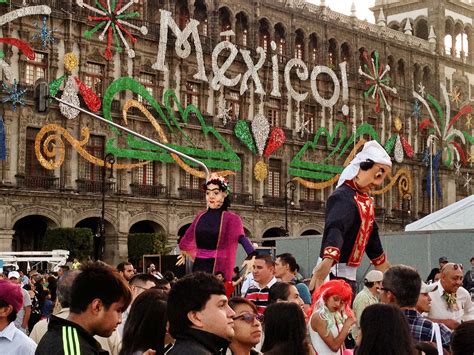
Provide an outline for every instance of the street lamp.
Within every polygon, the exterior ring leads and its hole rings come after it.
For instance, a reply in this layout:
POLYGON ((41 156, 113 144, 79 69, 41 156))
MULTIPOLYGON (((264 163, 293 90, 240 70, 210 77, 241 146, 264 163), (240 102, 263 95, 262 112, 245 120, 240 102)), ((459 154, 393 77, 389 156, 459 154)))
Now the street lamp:
POLYGON ((402 227, 405 227, 405 214, 407 211, 408 217, 408 223, 411 219, 411 203, 412 195, 409 193, 408 193, 404 195, 402 199, 402 227))
POLYGON ((115 156, 111 153, 107 153, 104 157, 104 164, 102 167, 102 185, 101 187, 102 199, 101 218, 99 224, 99 235, 95 250, 95 259, 97 260, 102 259, 105 242, 105 204, 106 182, 107 168, 110 167, 110 172, 109 179, 113 178, 113 166, 115 163, 115 156))
POLYGON ((291 180, 285 183, 284 208, 285 206, 285 235, 287 236, 289 235, 288 222, 288 189, 292 190, 291 191, 291 200, 290 205, 293 206, 294 204, 293 198, 294 192, 296 189, 296 183, 291 180))

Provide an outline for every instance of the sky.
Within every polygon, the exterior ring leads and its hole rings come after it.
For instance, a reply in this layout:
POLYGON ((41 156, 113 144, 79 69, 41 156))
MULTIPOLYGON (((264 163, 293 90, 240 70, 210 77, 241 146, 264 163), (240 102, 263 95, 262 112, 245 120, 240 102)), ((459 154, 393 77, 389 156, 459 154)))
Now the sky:
MULTIPOLYGON (((355 0, 356 8, 356 15, 359 19, 368 21, 374 23, 375 21, 372 12, 368 9, 374 5, 375 0, 355 0)), ((348 15, 350 15, 350 11, 352 3, 352 0, 326 0, 326 6, 335 11, 348 15)), ((306 0, 307 2, 319 5, 321 0, 306 0)))

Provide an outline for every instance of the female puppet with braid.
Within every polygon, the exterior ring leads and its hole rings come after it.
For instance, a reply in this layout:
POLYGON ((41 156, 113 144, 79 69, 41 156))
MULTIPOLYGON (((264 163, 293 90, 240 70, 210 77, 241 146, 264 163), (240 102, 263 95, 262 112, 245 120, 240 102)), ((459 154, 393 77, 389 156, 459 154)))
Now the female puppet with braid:
POLYGON ((189 256, 194 260, 193 271, 202 271, 214 274, 219 271, 223 272, 225 280, 231 280, 236 257, 237 248, 238 242, 243 246, 247 254, 254 253, 254 248, 250 240, 246 237, 241 219, 238 215, 227 210, 230 205, 229 192, 229 185, 227 179, 221 176, 215 174, 211 174, 210 179, 203 185, 206 195, 207 209, 201 212, 197 215, 179 243, 179 247, 183 256, 189 256))

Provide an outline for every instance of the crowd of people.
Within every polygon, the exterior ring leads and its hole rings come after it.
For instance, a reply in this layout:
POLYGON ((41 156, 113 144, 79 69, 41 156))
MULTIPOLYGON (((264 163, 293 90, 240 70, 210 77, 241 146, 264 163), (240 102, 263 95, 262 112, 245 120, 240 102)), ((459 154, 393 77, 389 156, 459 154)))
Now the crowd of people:
POLYGON ((138 355, 243 355, 258 354, 281 355, 350 355, 474 354, 474 306, 472 300, 474 288, 474 258, 470 259, 471 267, 464 275, 462 264, 449 262, 446 257, 439 258, 439 268, 433 269, 425 283, 416 269, 405 265, 390 265, 379 236, 373 200, 369 192, 381 185, 391 170, 391 158, 377 141, 369 141, 342 172, 335 190, 326 202, 325 224, 319 257, 308 284, 300 279, 296 257, 286 252, 278 255, 259 254, 244 232, 243 223, 238 215, 228 210, 230 189, 229 183, 224 177, 213 174, 204 186, 207 208, 198 214, 179 242, 180 251, 179 264, 193 259, 193 272, 179 279, 170 272, 162 272, 153 265, 147 265, 147 272, 136 274, 131 262, 122 262, 115 269, 101 262, 86 263, 79 268, 77 261, 73 270, 60 269, 57 275, 42 275, 36 272, 28 276, 15 271, 10 272, 7 280, 0 280, 0 354, 76 355, 85 354, 138 355), (363 289, 358 292, 357 272, 365 253, 375 268, 364 276, 363 289), (242 245, 248 255, 243 276, 234 264, 238 244, 242 245))
POLYGON ((393 265, 384 272, 372 270, 365 275, 363 288, 355 295, 351 284, 342 279, 331 279, 312 291, 297 277, 295 257, 287 252, 273 257, 268 254, 256 255, 250 275, 238 275, 227 285, 222 273, 213 274, 199 271, 177 279, 172 272, 158 273, 150 266, 146 273, 137 273, 132 263, 124 262, 114 268, 101 262, 86 263, 76 270, 63 265, 57 274, 46 275, 33 271, 28 275, 13 270, 0 279, 0 354, 105 354, 120 355, 143 354, 214 354, 218 355, 277 354, 432 354, 474 354, 474 306, 468 290, 474 287, 469 275, 474 269, 474 257, 470 269, 464 275, 462 265, 443 260, 437 282, 425 283, 415 268, 404 265, 393 265))

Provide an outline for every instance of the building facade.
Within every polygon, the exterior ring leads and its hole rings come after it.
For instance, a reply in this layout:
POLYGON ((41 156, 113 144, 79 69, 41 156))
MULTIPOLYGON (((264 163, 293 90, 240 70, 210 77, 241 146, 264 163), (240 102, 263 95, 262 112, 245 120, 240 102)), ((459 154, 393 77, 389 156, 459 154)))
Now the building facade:
POLYGON ((2 37, 20 39, 33 49, 35 58, 30 60, 21 46, 3 43, 2 62, 5 101, 0 110, 4 124, 6 156, 1 164, 0 209, 0 250, 37 250, 47 227, 88 227, 97 233, 102 210, 102 186, 105 181, 105 259, 113 263, 127 258, 127 238, 130 232, 163 232, 173 246, 199 211, 205 207, 202 175, 187 160, 180 161, 161 150, 116 132, 108 125, 82 113, 74 117, 52 100, 46 113, 36 111, 33 91, 40 78, 59 88, 54 94, 65 99, 72 85, 82 107, 92 107, 96 94, 101 104, 97 113, 155 140, 159 140, 208 163, 212 171, 231 171, 232 209, 241 215, 246 232, 253 239, 320 234, 324 227, 324 205, 346 160, 359 149, 362 139, 378 139, 394 157, 393 179, 375 197, 377 220, 381 231, 403 230, 405 224, 471 194, 472 163, 474 159, 471 105, 474 100, 474 39, 472 33, 474 6, 466 1, 375 1, 375 25, 332 11, 322 3, 319 7, 302 1, 194 0, 119 1, 109 10, 90 1, 15 1, 0 5, 1 13, 10 13, 26 7, 48 5, 52 11, 43 17, 34 11, 1 22, 2 37), (24 92, 24 106, 7 94, 13 86, 4 65, 24 92), (106 153, 114 153, 115 163, 105 171, 102 167, 106 153))

